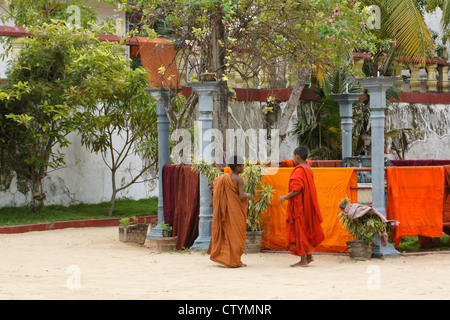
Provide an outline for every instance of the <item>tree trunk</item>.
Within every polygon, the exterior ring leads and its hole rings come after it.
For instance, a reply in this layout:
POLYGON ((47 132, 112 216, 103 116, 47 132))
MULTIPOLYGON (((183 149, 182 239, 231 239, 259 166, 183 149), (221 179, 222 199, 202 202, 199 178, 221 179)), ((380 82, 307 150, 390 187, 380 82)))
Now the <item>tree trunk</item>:
POLYGON ((116 182, 115 175, 115 170, 111 170, 112 176, 112 194, 110 202, 110 204, 108 212, 108 215, 110 218, 113 214, 114 208, 117 192, 116 182))
MULTIPOLYGON (((214 110, 218 123, 218 130, 222 133, 223 141, 223 150, 225 150, 226 142, 226 131, 228 128, 228 87, 227 82, 222 80, 225 73, 226 55, 225 55, 227 44, 225 34, 225 28, 223 22, 224 16, 222 8, 220 4, 216 3, 215 6, 216 9, 211 20, 212 35, 211 42, 212 58, 211 65, 219 82, 219 87, 216 96, 216 101, 214 110), (219 45, 221 41, 222 45, 219 45)), ((224 158, 223 164, 227 162, 224 158)))
POLYGON ((291 117, 300 100, 306 81, 311 71, 310 69, 305 67, 300 70, 298 76, 296 83, 293 89, 289 99, 283 112, 279 124, 279 128, 280 144, 283 142, 287 135, 287 131, 291 117))
POLYGON ((110 204, 108 211, 108 215, 110 218, 113 214, 115 204, 116 196, 117 192, 114 189, 111 197, 110 204))

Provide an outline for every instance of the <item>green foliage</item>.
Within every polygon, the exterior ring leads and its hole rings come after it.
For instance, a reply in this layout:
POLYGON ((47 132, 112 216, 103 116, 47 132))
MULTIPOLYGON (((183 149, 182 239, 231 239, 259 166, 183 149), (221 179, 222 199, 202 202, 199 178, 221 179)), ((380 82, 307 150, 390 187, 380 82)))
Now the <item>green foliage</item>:
MULTIPOLYGON (((247 215, 247 231, 256 231, 261 230, 264 219, 269 219, 265 214, 271 203, 274 191, 272 185, 266 184, 262 181, 266 167, 263 165, 252 163, 247 159, 245 162, 244 172, 242 174, 244 181, 244 191, 251 194, 252 198, 248 200, 247 215)), ((208 183, 212 184, 216 178, 223 174, 222 171, 210 165, 202 159, 194 159, 193 156, 192 169, 198 172, 207 179, 208 183)))
MULTIPOLYGON (((26 26, 48 23, 53 19, 66 21, 73 15, 75 11, 71 10, 70 6, 76 6, 80 13, 80 27, 87 27, 92 23, 97 22, 97 12, 93 7, 87 4, 85 0, 72 0, 68 1, 50 0, 13 0, 11 1, 2 1, 1 7, 3 12, 0 19, 3 23, 10 21, 14 23, 15 26, 26 26)), ((95 0, 98 4, 102 3, 106 3, 113 5, 115 1, 109 0, 95 0)))
POLYGON ((137 219, 134 215, 133 217, 129 217, 123 218, 119 220, 119 223, 121 227, 126 228, 129 226, 133 224, 136 224, 138 220, 137 219))
POLYGON ((321 100, 317 106, 313 107, 313 115, 309 116, 304 108, 301 111, 302 116, 298 122, 296 127, 292 132, 296 137, 300 145, 304 145, 311 151, 309 156, 311 159, 322 160, 329 160, 341 158, 341 133, 340 124, 339 105, 330 97, 326 97, 321 100))
POLYGON ((166 222, 162 222, 158 224, 161 228, 162 229, 162 233, 163 237, 171 237, 172 235, 173 227, 171 225, 164 223, 166 222))
POLYGON ((432 248, 420 248, 419 244, 420 244, 418 236, 406 236, 401 238, 399 245, 395 248, 401 252, 406 252, 441 251, 450 251, 450 236, 443 233, 441 238, 433 238, 433 241, 435 241, 440 245, 432 248))
POLYGON ((156 101, 144 90, 148 87, 148 73, 143 67, 131 68, 130 63, 123 55, 123 46, 114 42, 100 42, 92 37, 95 46, 76 57, 68 67, 69 72, 78 81, 71 86, 67 98, 71 105, 76 105, 79 109, 76 120, 77 130, 81 137, 82 144, 94 152, 101 154, 105 163, 111 171, 112 186, 111 205, 109 216, 113 213, 115 197, 118 192, 127 188, 134 183, 138 182, 149 169, 156 164, 158 158, 156 101), (116 173, 132 155, 140 156, 146 164, 119 187, 116 182, 116 173))
POLYGON ((308 67, 315 70, 320 82, 323 78, 333 68, 344 68, 348 71, 352 71, 349 54, 353 49, 362 47, 371 53, 374 49, 373 37, 365 28, 361 28, 362 8, 359 2, 352 4, 348 1, 323 1, 319 0, 307 1, 270 1, 257 0, 253 1, 244 1, 246 8, 255 8, 254 16, 247 31, 246 43, 249 47, 259 48, 258 57, 267 56, 269 62, 277 57, 282 57, 288 61, 292 68, 303 68, 308 67))
POLYGON ((205 160, 201 159, 196 159, 192 154, 191 161, 191 166, 194 171, 198 172, 203 176, 205 177, 209 184, 213 184, 215 179, 223 174, 223 172, 219 169, 208 164, 205 160))
MULTIPOLYGON (((50 205, 46 206, 40 210, 31 213, 27 207, 6 207, 0 208, 0 225, 5 226, 31 224, 59 221, 81 220, 88 219, 100 219, 108 217, 107 213, 109 205, 109 201, 96 204, 79 204, 67 206, 55 205, 50 205)), ((117 200, 115 210, 118 217, 135 217, 153 215, 157 215, 158 203, 158 198, 149 198, 151 199, 129 200, 117 200)))
POLYGON ((262 218, 266 219, 270 218, 265 215, 267 210, 270 206, 274 190, 272 185, 266 184, 262 181, 266 167, 263 165, 256 164, 246 160, 244 171, 241 176, 244 178, 244 188, 246 193, 250 193, 253 197, 248 201, 247 214, 247 231, 258 231, 262 229, 262 218))
MULTIPOLYGON (((67 22, 71 28, 93 28, 94 26, 102 29, 101 33, 110 34, 113 29, 111 26, 111 21, 107 21, 99 23, 97 21, 97 12, 94 7, 90 5, 84 0, 72 0, 68 1, 52 0, 12 0, 0 2, 0 20, 4 25, 11 24, 18 27, 24 27, 28 28, 32 26, 38 27, 44 24, 53 24, 54 21, 67 22)), ((9 54, 11 50, 11 37, 0 37, 0 43, 4 44, 5 53, 0 55, 3 58, 9 54)), ((104 3, 111 5, 115 5, 115 0, 93 0, 98 4, 104 3)))
POLYGON ((129 62, 123 55, 123 47, 115 42, 99 41, 97 30, 79 28, 76 32, 63 21, 52 20, 50 24, 46 23, 28 30, 35 36, 25 39, 25 46, 11 70, 4 90, 0 92, 0 97, 4 105, 1 112, 0 141, 12 141, 26 156, 26 164, 29 168, 34 194, 42 194, 42 180, 49 168, 55 169, 65 165, 64 156, 59 149, 68 146, 67 134, 76 130, 80 133, 83 145, 95 152, 101 153, 107 166, 111 169, 113 182, 112 211, 116 193, 136 182, 157 160, 157 144, 156 103, 145 90, 148 85, 147 79, 148 73, 141 67, 132 69, 129 62), (146 161, 141 171, 120 186, 116 188, 115 173, 130 155, 138 155, 146 161), (116 137, 121 137, 122 141, 117 142, 116 137), (11 122, 17 123, 16 127, 12 126, 11 122))
MULTIPOLYGON (((386 229, 386 224, 382 222, 382 221, 378 215, 371 215, 367 214, 361 217, 355 219, 351 219, 341 211, 339 215, 339 219, 344 228, 357 240, 362 240, 368 242, 373 242, 375 235, 381 235, 386 229)), ((349 199, 345 198, 341 202, 339 206, 342 208, 344 208, 349 199)))
MULTIPOLYGON (((10 148, 14 144, 15 150, 25 155, 25 162, 23 166, 28 168, 28 175, 32 180, 32 195, 42 197, 42 180, 49 168, 55 169, 65 165, 64 156, 60 151, 54 151, 56 144, 61 148, 68 146, 67 134, 74 131, 74 125, 73 118, 76 108, 68 104, 66 100, 68 89, 78 80, 70 75, 68 66, 76 55, 81 51, 85 52, 88 47, 88 40, 82 35, 74 35, 64 22, 53 21, 52 24, 43 24, 37 28, 28 29, 36 36, 24 39, 25 46, 11 68, 5 85, 1 96, 2 132, 3 142, 7 137, 10 148), (15 128, 11 123, 17 123, 15 128)), ((34 211, 34 199, 30 203, 30 209, 34 211)))

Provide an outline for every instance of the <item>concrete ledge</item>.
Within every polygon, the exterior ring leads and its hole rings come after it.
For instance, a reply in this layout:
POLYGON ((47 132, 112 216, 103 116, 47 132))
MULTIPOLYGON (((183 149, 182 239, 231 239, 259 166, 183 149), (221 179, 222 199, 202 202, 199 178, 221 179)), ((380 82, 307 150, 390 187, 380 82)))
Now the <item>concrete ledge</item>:
MULTIPOLYGON (((71 228, 96 227, 119 226, 119 220, 123 218, 121 217, 117 218, 93 219, 51 222, 25 225, 7 226, 0 226, 0 234, 4 234, 21 233, 35 231, 43 231, 60 229, 71 228)), ((143 216, 137 217, 139 223, 151 223, 157 220, 156 214, 151 216, 143 216)))

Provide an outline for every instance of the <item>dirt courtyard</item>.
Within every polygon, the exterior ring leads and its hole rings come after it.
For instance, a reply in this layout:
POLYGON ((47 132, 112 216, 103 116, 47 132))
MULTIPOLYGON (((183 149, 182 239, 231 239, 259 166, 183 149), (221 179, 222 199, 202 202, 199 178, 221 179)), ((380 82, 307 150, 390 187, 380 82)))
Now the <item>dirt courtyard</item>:
POLYGON ((14 234, 0 234, 0 300, 28 299, 91 300, 165 299, 186 300, 219 300, 328 299, 447 299, 450 291, 450 254, 409 255, 383 259, 373 259, 366 261, 353 261, 346 255, 317 254, 313 263, 308 268, 289 268, 290 264, 297 262, 297 258, 287 253, 264 252, 256 254, 245 254, 242 259, 249 267, 236 269, 224 268, 211 261, 205 252, 181 252, 159 253, 154 250, 154 242, 147 240, 143 246, 118 241, 118 227, 100 227, 96 228, 75 228, 14 234))

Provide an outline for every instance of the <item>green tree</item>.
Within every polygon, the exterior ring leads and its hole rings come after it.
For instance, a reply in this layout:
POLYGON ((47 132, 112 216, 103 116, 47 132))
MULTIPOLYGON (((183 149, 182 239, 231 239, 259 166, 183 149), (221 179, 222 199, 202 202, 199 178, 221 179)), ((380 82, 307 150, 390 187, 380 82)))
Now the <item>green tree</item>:
POLYGON ((55 169, 65 165, 64 156, 56 147, 65 148, 69 143, 66 136, 74 130, 73 119, 75 108, 66 103, 67 90, 78 80, 70 75, 67 66, 77 54, 86 50, 91 43, 81 34, 74 34, 64 23, 44 24, 30 30, 35 36, 26 39, 24 48, 10 70, 4 89, 7 93, 16 88, 20 93, 12 98, 5 96, 1 97, 3 141, 8 141, 10 151, 13 146, 16 151, 24 155, 26 171, 31 181, 32 198, 30 202, 30 210, 34 211, 37 205, 36 200, 41 206, 45 197, 42 182, 47 173, 49 168, 55 169), (11 125, 11 120, 18 125, 15 127, 11 125))
POLYGON ((33 36, 25 40, 25 46, 13 66, 0 97, 2 103, 0 115, 0 142, 10 150, 13 146, 25 159, 23 164, 31 181, 33 198, 30 203, 30 210, 36 210, 36 199, 43 205, 44 194, 43 179, 50 170, 65 166, 64 155, 60 150, 70 144, 65 136, 74 131, 79 132, 83 144, 91 150, 100 154, 111 171, 113 187, 109 215, 112 214, 117 193, 135 183, 155 164, 157 151, 156 106, 155 102, 146 91, 148 74, 142 67, 134 69, 130 68, 130 61, 123 56, 123 48, 119 43, 99 41, 97 32, 88 29, 80 28, 76 32, 63 21, 52 20, 50 24, 45 23, 37 27, 28 29, 33 36), (144 161, 143 167, 132 173, 129 181, 123 181, 119 186, 116 180, 116 172, 122 168, 132 154, 139 155, 144 161))
MULTIPOLYGON (((88 5, 86 0, 71 0, 67 1, 57 0, 11 0, 7 1, 3 1, 0 5, 2 12, 0 19, 3 23, 8 22, 13 22, 16 27, 27 27, 34 24, 50 23, 52 19, 55 20, 62 20, 66 21, 71 18, 74 18, 79 12, 79 21, 81 27, 87 27, 92 23, 97 22, 97 12, 92 6, 88 5)), ((91 2, 104 3, 114 5, 114 0, 95 0, 91 2)))
MULTIPOLYGON (((4 24, 10 23, 15 26, 29 28, 33 26, 38 26, 44 24, 52 24, 52 21, 65 21, 73 28, 91 28, 97 24, 97 11, 92 6, 88 5, 86 0, 10 0, 8 1, 1 1, 0 6, 0 21, 4 24)), ((111 27, 113 21, 105 21, 95 27, 103 29, 100 33, 109 34, 113 30, 111 27)), ((2 55, 8 55, 11 49, 11 37, 0 37, 0 42, 4 45, 5 53, 2 55)), ((115 5, 115 0, 94 0, 93 2, 115 5)))
MULTIPOLYGON (((279 126, 281 138, 286 136, 288 124, 294 110, 298 103, 304 86, 312 71, 323 77, 332 66, 344 67, 351 64, 349 54, 354 48, 362 45, 368 50, 372 49, 371 41, 373 37, 360 25, 362 8, 358 3, 346 0, 329 1, 315 0, 292 0, 274 1, 252 0, 236 0, 164 1, 139 0, 135 7, 124 4, 124 8, 136 8, 143 11, 146 25, 154 28, 160 35, 164 30, 164 36, 188 42, 187 50, 191 50, 193 44, 200 54, 198 69, 199 73, 206 70, 216 72, 222 88, 227 88, 227 73, 231 70, 237 71, 246 78, 251 79, 258 75, 263 69, 271 70, 274 63, 280 62, 287 63, 296 73, 296 82, 288 105, 282 115, 279 126), (247 59, 243 59, 239 53, 245 53, 247 59)), ((224 114, 218 117, 222 121, 227 118, 227 98, 225 92, 219 93, 218 100, 224 103, 218 110, 224 110, 224 114)), ((219 128, 228 126, 224 122, 219 128)))
POLYGON ((106 166, 111 170, 112 193, 108 215, 112 216, 117 193, 142 180, 142 178, 157 161, 157 126, 156 103, 145 90, 148 85, 147 78, 149 74, 141 67, 134 69, 130 68, 130 61, 120 54, 121 47, 118 43, 106 42, 96 43, 96 46, 73 61, 70 67, 70 73, 80 80, 70 88, 70 94, 68 98, 71 104, 79 106, 81 110, 77 113, 77 129, 81 137, 82 144, 96 153, 100 153, 106 166), (128 180, 117 181, 117 171, 123 168, 132 155, 136 155, 143 159, 143 166, 131 173, 128 180))
POLYGON ((446 42, 450 37, 450 1, 448 0, 428 0, 426 4, 425 9, 427 12, 432 12, 439 8, 442 10, 442 20, 441 20, 443 32, 444 32, 444 37, 443 41, 446 42))
POLYGON ((416 59, 425 65, 425 60, 434 50, 434 44, 421 12, 417 7, 414 0, 363 0, 364 6, 377 5, 380 9, 380 29, 372 29, 372 32, 380 39, 391 40, 395 41, 389 45, 378 46, 374 56, 372 72, 371 76, 376 76, 378 70, 385 75, 390 75, 392 68, 392 64, 396 62, 400 56, 410 59, 416 59), (380 69, 378 68, 378 64, 381 58, 383 59, 380 69))

